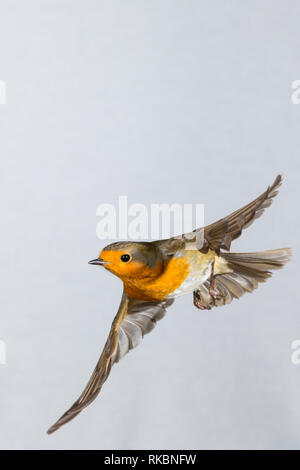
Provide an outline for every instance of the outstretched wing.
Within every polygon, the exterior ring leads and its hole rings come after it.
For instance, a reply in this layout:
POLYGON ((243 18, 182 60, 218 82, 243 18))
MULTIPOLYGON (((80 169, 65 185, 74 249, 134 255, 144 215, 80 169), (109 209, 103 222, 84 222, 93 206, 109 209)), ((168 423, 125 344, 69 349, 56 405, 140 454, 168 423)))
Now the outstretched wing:
POLYGON ((247 227, 256 219, 261 216, 265 208, 269 207, 272 203, 273 198, 278 194, 278 189, 282 182, 282 176, 278 175, 272 185, 262 194, 256 199, 242 208, 234 212, 228 216, 204 228, 204 242, 211 248, 218 252, 221 249, 230 250, 231 242, 240 236, 243 229, 247 227))
POLYGON ((113 321, 109 335, 101 355, 94 371, 86 387, 80 396, 68 411, 64 413, 61 417, 47 432, 49 434, 53 433, 63 425, 75 418, 82 410, 92 403, 100 392, 103 385, 109 375, 113 364, 118 362, 128 351, 136 347, 141 341, 144 335, 152 331, 157 321, 161 319, 165 314, 167 307, 173 303, 173 300, 158 302, 147 302, 130 299, 124 291, 121 301, 119 309, 116 316, 113 321))
POLYGON ((204 227, 196 229, 192 232, 168 239, 155 241, 156 245, 162 250, 165 255, 172 255, 178 250, 183 248, 190 249, 198 249, 205 252, 210 248, 219 253, 221 249, 229 251, 232 241, 240 236, 243 230, 247 227, 256 219, 261 216, 265 208, 270 206, 273 199, 277 194, 282 181, 282 176, 278 175, 273 183, 266 191, 253 201, 240 209, 214 223, 204 227))

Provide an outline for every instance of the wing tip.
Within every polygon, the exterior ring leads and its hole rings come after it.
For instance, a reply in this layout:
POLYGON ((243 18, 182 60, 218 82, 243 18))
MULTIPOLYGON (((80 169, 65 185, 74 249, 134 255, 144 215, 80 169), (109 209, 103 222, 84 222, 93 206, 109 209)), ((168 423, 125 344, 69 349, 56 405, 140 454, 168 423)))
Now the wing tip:
POLYGON ((268 207, 272 204, 273 200, 277 195, 279 191, 279 189, 282 184, 283 180, 283 176, 282 174, 278 174, 275 179, 271 186, 270 187, 269 185, 265 193, 265 196, 262 207, 264 209, 268 207))
MULTIPOLYGON (((274 193, 280 187, 282 183, 284 178, 283 177, 283 173, 282 175, 281 173, 277 175, 273 183, 269 188, 269 192, 272 193, 274 193)), ((276 192, 277 193, 273 195, 275 195, 278 193, 276 192)))
POLYGON ((54 433, 59 427, 58 428, 57 423, 56 423, 48 429, 46 433, 48 434, 46 435, 50 435, 54 433))

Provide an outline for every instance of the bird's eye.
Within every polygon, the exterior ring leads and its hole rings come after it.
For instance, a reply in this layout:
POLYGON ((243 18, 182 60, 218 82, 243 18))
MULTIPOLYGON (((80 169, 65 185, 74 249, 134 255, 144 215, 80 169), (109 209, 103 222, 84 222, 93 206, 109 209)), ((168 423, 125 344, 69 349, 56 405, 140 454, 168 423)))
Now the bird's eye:
POLYGON ((121 259, 121 261, 125 263, 129 262, 131 258, 129 254, 123 254, 120 259, 121 259))

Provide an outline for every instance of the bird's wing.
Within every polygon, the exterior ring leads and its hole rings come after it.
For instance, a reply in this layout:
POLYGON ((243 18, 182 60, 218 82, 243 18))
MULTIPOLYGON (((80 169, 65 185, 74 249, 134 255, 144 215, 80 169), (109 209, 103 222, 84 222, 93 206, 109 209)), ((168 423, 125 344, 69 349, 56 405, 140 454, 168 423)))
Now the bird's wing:
POLYGON ((204 239, 209 247, 218 251, 221 249, 230 250, 231 242, 240 236, 243 229, 248 227, 254 220, 261 216, 265 208, 269 207, 272 203, 273 198, 278 194, 278 189, 282 182, 282 176, 278 175, 272 185, 256 199, 240 209, 212 224, 205 227, 204 230, 204 239))
POLYGON ((61 417, 47 432, 49 434, 53 433, 63 425, 75 418, 82 410, 93 402, 99 393, 111 370, 112 365, 117 362, 130 350, 136 347, 141 341, 144 335, 150 332, 154 327, 157 321, 161 319, 165 314, 167 307, 173 303, 172 300, 157 302, 147 302, 130 299, 124 291, 121 301, 119 309, 117 314, 113 321, 109 335, 101 355, 94 371, 86 387, 78 399, 67 412, 64 413, 61 417))
POLYGON ((186 248, 188 242, 193 250, 193 245, 199 249, 204 251, 210 248, 218 252, 222 249, 226 250, 230 250, 231 242, 240 236, 243 229, 247 227, 263 213, 264 209, 270 206, 273 199, 277 194, 282 181, 282 176, 278 175, 273 183, 266 191, 253 201, 240 209, 223 218, 218 221, 203 228, 196 229, 192 232, 166 240, 162 240, 155 242, 163 252, 170 255, 176 252, 184 244, 186 248))

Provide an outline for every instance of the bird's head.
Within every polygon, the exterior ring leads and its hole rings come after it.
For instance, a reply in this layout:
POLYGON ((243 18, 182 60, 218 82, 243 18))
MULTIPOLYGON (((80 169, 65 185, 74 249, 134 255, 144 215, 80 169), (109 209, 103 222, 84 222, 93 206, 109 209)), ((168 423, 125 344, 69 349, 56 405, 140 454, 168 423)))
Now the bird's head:
POLYGON ((98 258, 90 261, 89 264, 101 265, 123 280, 131 278, 153 278, 157 276, 162 272, 163 266, 163 259, 160 251, 154 244, 147 242, 118 242, 106 246, 101 252, 98 258))

